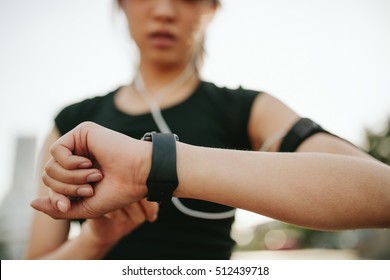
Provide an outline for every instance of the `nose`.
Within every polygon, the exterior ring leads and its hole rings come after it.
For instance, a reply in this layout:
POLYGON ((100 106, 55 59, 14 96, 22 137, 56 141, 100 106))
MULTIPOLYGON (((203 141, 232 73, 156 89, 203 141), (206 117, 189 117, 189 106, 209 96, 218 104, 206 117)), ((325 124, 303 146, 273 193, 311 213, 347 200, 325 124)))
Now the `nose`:
POLYGON ((156 19, 166 21, 173 21, 176 15, 176 9, 175 0, 153 0, 154 3, 153 8, 153 15, 156 19))

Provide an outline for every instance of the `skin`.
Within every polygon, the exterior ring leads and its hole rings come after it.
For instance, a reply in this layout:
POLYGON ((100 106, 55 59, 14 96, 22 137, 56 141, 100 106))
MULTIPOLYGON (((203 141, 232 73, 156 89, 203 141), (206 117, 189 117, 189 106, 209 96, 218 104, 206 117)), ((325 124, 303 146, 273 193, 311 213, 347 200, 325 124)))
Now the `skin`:
MULTIPOLYGON (((32 206, 40 211, 35 211, 25 258, 80 259, 98 259, 103 257, 122 236, 129 233, 144 222, 153 222, 158 214, 158 205, 143 200, 146 194, 145 181, 150 168, 150 158, 144 158, 139 155, 140 150, 150 157, 151 149, 149 144, 97 128, 94 124, 85 124, 62 139, 55 127, 50 134, 43 148, 42 159, 43 182, 37 195, 43 198, 33 201, 32 206), (68 241, 69 221, 59 218, 82 217, 89 219, 82 226, 80 235, 68 241), (123 161, 123 169, 112 169, 109 158, 105 158, 108 147, 113 152, 111 147, 122 147, 120 154, 127 156, 123 161), (97 132, 109 144, 111 138, 118 142, 109 147, 93 142, 86 136, 97 132), (71 203, 67 196, 82 197, 79 201, 71 203), (127 161, 128 155, 135 156, 131 162, 127 161), (99 170, 91 165, 99 162, 99 170), (93 158, 86 157, 92 150, 93 158), (82 142, 71 142, 78 139, 86 140, 82 142), (129 170, 134 170, 128 179, 129 170), (121 194, 113 198, 112 193, 121 194)), ((235 155, 224 155, 214 154, 222 151, 206 150, 197 152, 199 148, 178 143, 178 169, 180 184, 175 194, 179 197, 201 198, 241 208, 251 205, 248 210, 296 224, 313 228, 338 228, 388 226, 389 217, 383 214, 389 202, 387 169, 358 149, 344 141, 329 135, 317 134, 304 142, 299 148, 301 166, 312 170, 313 174, 307 174, 307 170, 296 170, 300 176, 291 178, 285 171, 297 166, 288 164, 289 159, 282 159, 281 155, 257 153, 249 154, 251 159, 243 160, 243 167, 253 160, 252 164, 261 168, 248 168, 246 172, 265 176, 264 185, 257 185, 255 190, 248 190, 250 197, 241 196, 233 190, 242 178, 251 178, 242 173, 234 175, 237 180, 230 180, 237 164, 235 155), (203 162, 202 157, 207 155, 214 159, 207 164, 216 164, 223 167, 218 181, 212 183, 214 194, 202 189, 200 194, 194 192, 195 187, 186 181, 192 180, 194 184, 204 184, 206 174, 210 177, 204 166, 214 170, 216 165, 209 166, 203 162), (353 180, 345 182, 345 189, 339 189, 340 184, 319 184, 333 175, 334 159, 343 168, 339 170, 351 175, 358 175, 355 182, 351 177, 336 176, 334 180, 353 180), (362 176, 366 167, 373 170, 382 186, 375 180, 367 185, 361 185, 369 178, 362 176), (327 198, 329 193, 335 194, 323 203, 322 212, 316 207, 321 200, 320 194, 327 198), (318 176, 318 169, 311 168, 317 165, 327 165, 327 171, 318 176), (312 178, 319 178, 318 190, 312 188, 312 178), (372 201, 382 201, 370 212, 365 210, 371 207, 372 201), (187 163, 190 159, 199 162, 199 168, 187 163), (264 198, 253 196, 260 189, 264 198), (345 196, 356 193, 360 196, 350 199, 345 196), (307 209, 317 209, 309 218, 307 209), (214 155, 226 161, 215 162, 214 155), (339 158, 329 157, 329 154, 343 155, 339 158), (277 189, 288 185, 289 191, 277 189), (308 196, 311 200, 293 199, 308 196), (299 205, 310 200, 313 204, 299 205), (198 172, 191 173, 188 167, 198 172), (296 180, 296 184, 290 184, 291 180, 296 180), (271 166, 280 166, 280 170, 271 166), (226 192, 226 198, 220 195, 226 192), (301 181, 307 177, 309 181, 301 181), (351 200, 351 204, 344 203, 351 200)), ((153 95, 177 77, 189 63, 193 63, 208 24, 212 19, 218 7, 208 1, 164 0, 145 1, 141 0, 122 0, 118 1, 127 18, 129 31, 140 50, 140 69, 149 93, 153 95), (150 39, 157 32, 168 32, 173 40, 150 39)), ((270 94, 262 94, 254 101, 247 128, 254 151, 275 133, 288 130, 300 116, 270 94)), ((113 99, 119 110, 131 114, 141 114, 149 111, 149 106, 134 90, 134 85, 121 87, 113 99)), ((190 78, 173 92, 159 99, 159 106, 166 109, 188 98, 200 81, 196 70, 190 78)), ((270 148, 270 152, 277 151, 280 141, 276 141, 270 148)))
MULTIPOLYGON (((176 78, 193 58, 195 49, 200 45, 200 39, 208 23, 212 18, 218 6, 208 1, 166 0, 153 1, 131 0, 118 0, 119 5, 128 19, 129 31, 135 42, 140 49, 140 63, 139 68, 144 78, 146 86, 151 94, 176 78), (170 47, 161 48, 150 40, 151 33, 161 31, 173 33, 175 40, 170 47)), ((82 226, 80 235, 72 240, 68 239, 70 224, 67 220, 55 220, 39 212, 35 212, 31 226, 29 241, 25 255, 29 259, 37 258, 58 259, 100 259, 114 246, 119 239, 145 222, 152 222, 156 220, 158 213, 158 204, 142 200, 134 206, 127 206, 123 209, 118 209, 118 213, 105 215, 96 219, 89 219, 82 226), (125 214, 130 219, 122 219, 125 214), (51 232, 49 238, 45 233, 51 232), (112 236, 108 240, 107 236, 112 236)), ((133 92, 133 85, 121 87, 115 98, 115 105, 125 113, 134 114, 141 114, 149 111, 149 107, 141 97, 133 92)), ((168 107, 182 101, 190 95, 200 79, 195 71, 188 80, 172 94, 159 101, 160 108, 168 107)), ((43 173, 45 164, 50 158, 50 147, 60 136, 57 128, 53 128, 46 140, 42 150, 42 171, 43 173)), ((78 189, 77 196, 89 196, 93 194, 93 190, 90 185, 84 184, 78 189)), ((39 189, 38 196, 44 196, 53 195, 51 191, 42 183, 39 189)), ((97 171, 88 177, 88 184, 102 179, 97 171)), ((55 206, 64 209, 68 208, 68 202, 60 202, 55 206)))
MULTIPOLYGON (((25 254, 25 258, 58 259, 100 259, 112 248, 121 237, 130 232, 146 221, 153 222, 157 218, 158 208, 157 204, 143 200, 135 204, 101 216, 96 219, 90 219, 83 223, 80 234, 74 239, 68 240, 70 225, 69 220, 55 220, 40 212, 35 212, 31 226, 29 241, 25 254), (49 231, 51 235, 44 234, 49 231)), ((46 162, 51 156, 49 150, 51 145, 59 138, 59 134, 55 128, 47 138, 43 149, 42 162, 46 162)), ((82 195, 92 195, 91 187, 88 183, 78 186, 77 196, 82 195)), ((42 182, 39 191, 38 196, 45 196, 49 195, 50 191, 42 182)), ((94 180, 103 178, 99 174, 96 178, 96 172, 93 172, 88 178, 89 184, 91 176, 94 180)))
MULTIPOLYGON (((206 200, 245 209, 290 223, 310 228, 321 229, 342 229, 376 227, 390 227, 390 167, 377 161, 358 156, 323 153, 269 153, 228 150, 199 147, 177 142, 177 169, 179 184, 173 196, 206 200)), ((83 123, 60 139, 52 146, 52 154, 55 160, 49 161, 43 179, 56 195, 34 200, 31 206, 55 218, 96 217, 128 205, 143 198, 147 194, 146 179, 151 166, 152 149, 151 143, 133 139, 102 127, 93 123, 83 123), (63 213, 55 207, 59 200, 69 200, 60 194, 66 192, 77 193, 77 187, 72 186, 74 182, 84 183, 94 169, 80 169, 79 166, 89 164, 91 158, 99 162, 99 169, 104 178, 96 184, 94 196, 74 202, 63 213), (119 164, 114 165, 110 162, 113 157, 119 164), (106 150, 110 147, 116 147, 107 154, 106 150)))

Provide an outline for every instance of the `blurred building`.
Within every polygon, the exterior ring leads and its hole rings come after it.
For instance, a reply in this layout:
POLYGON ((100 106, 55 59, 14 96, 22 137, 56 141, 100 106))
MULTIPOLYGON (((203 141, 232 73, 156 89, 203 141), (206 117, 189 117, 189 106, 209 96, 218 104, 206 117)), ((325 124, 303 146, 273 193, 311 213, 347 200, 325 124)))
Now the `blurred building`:
POLYGON ((21 137, 17 138, 16 153, 14 164, 12 183, 11 187, 0 205, 0 255, 1 259, 21 259, 27 242, 32 210, 29 205, 36 192, 35 173, 34 171, 35 163, 36 139, 31 137, 21 137))

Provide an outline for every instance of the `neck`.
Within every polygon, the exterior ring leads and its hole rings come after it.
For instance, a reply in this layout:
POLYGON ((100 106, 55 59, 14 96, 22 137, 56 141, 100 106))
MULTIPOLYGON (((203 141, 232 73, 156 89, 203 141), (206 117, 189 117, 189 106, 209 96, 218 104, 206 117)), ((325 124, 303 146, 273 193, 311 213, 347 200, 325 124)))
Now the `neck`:
POLYGON ((198 80, 198 74, 195 68, 188 68, 192 66, 186 64, 182 64, 166 66, 159 66, 141 63, 139 69, 139 74, 141 74, 144 85, 148 92, 153 95, 158 93, 162 89, 175 82, 184 74, 185 75, 189 71, 190 76, 185 78, 185 80, 181 82, 183 86, 185 84, 190 80, 198 80))
POLYGON ((160 99, 165 97, 169 94, 171 97, 174 92, 174 95, 180 96, 181 92, 185 92, 192 88, 199 80, 198 75, 193 65, 189 64, 184 67, 170 69, 164 68, 164 71, 155 71, 156 69, 152 71, 145 71, 144 68, 140 67, 139 71, 134 81, 134 86, 137 92, 141 93, 145 98, 149 99, 153 99, 158 102, 160 99), (145 79, 144 73, 148 73, 148 77, 147 75, 145 79))

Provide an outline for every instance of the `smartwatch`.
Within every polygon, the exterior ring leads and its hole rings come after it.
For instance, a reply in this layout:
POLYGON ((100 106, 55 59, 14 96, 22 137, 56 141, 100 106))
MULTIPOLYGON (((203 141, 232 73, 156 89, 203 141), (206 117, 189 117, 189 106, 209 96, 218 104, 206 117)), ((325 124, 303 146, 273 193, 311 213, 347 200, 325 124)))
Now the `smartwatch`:
POLYGON ((168 133, 147 132, 142 138, 142 140, 152 142, 152 159, 151 168, 146 183, 148 191, 147 198, 148 201, 163 202, 171 199, 174 191, 178 185, 178 181, 176 165, 176 143, 179 139, 176 134, 168 133))

